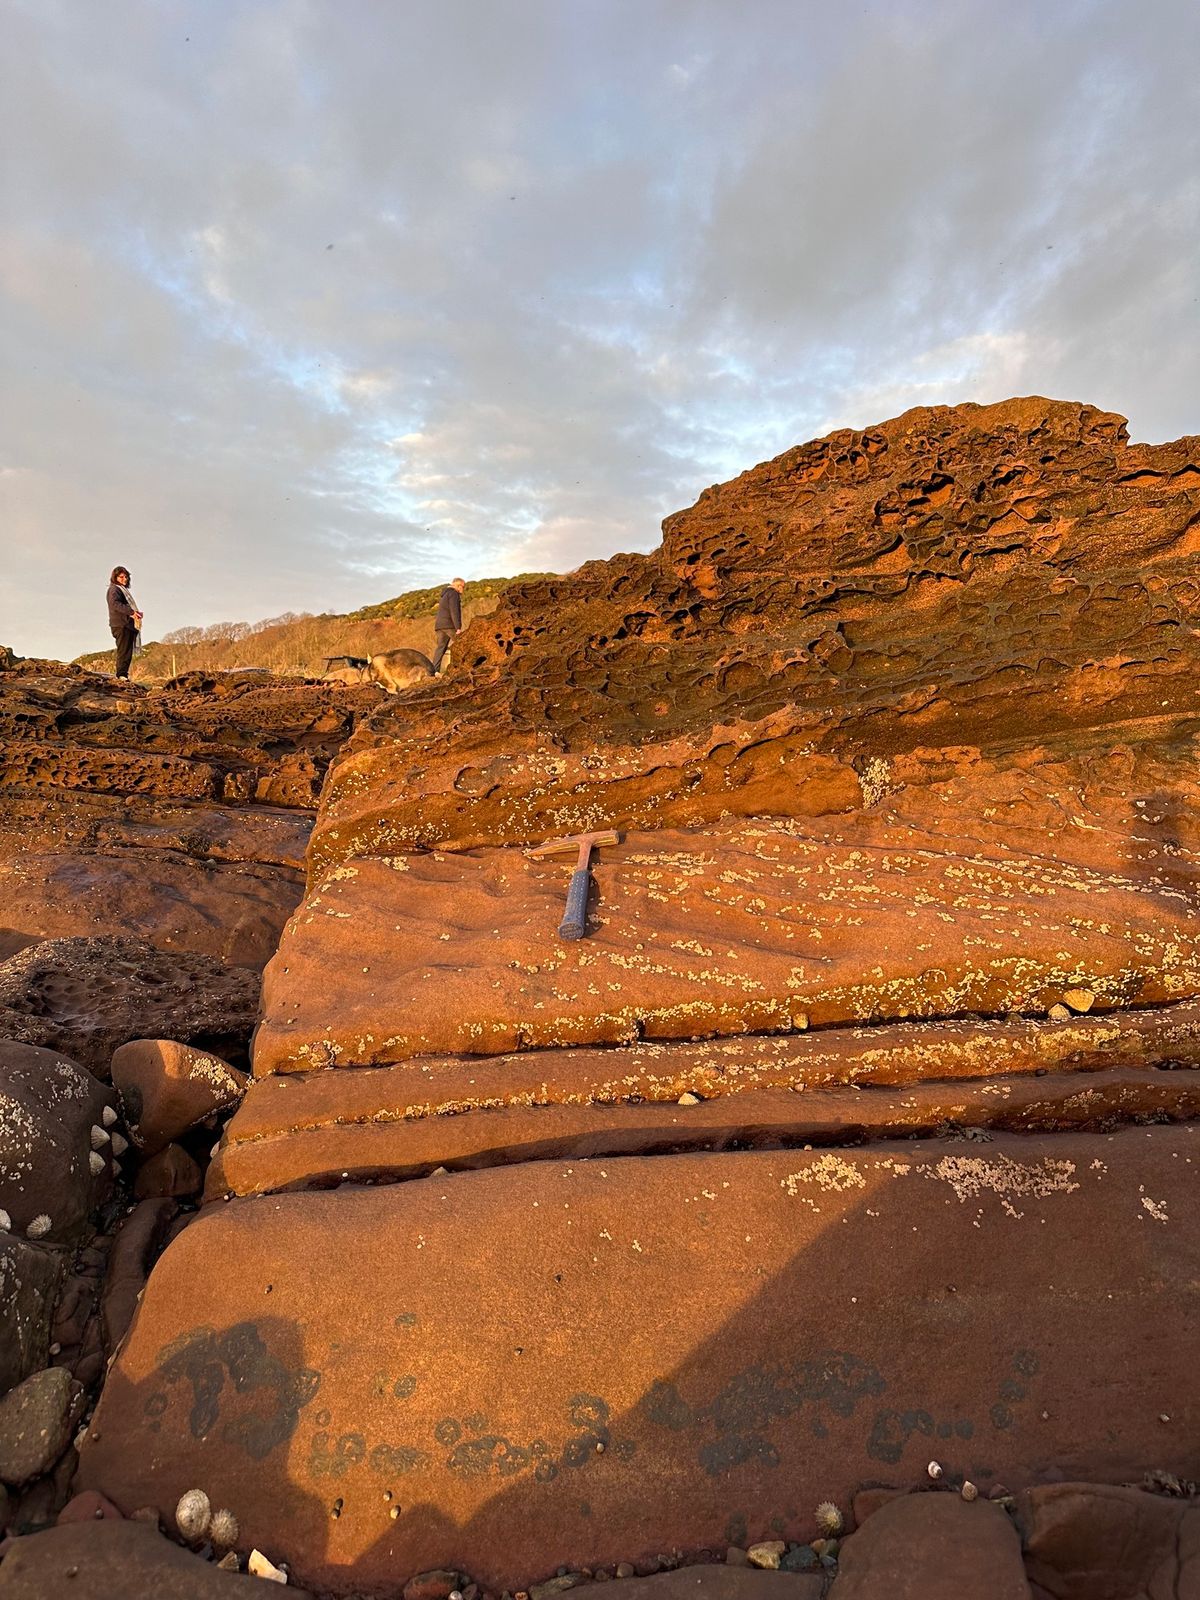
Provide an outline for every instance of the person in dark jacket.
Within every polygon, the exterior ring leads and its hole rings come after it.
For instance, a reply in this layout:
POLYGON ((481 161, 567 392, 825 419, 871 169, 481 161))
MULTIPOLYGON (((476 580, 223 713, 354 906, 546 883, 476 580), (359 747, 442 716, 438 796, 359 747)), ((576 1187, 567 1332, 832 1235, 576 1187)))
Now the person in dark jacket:
POLYGON ((130 576, 128 569, 119 565, 112 570, 107 595, 109 625, 116 644, 116 658, 115 677, 128 678, 133 654, 143 615, 138 609, 129 588, 130 576))
POLYGON ((462 629, 461 596, 465 588, 465 580, 457 576, 442 592, 435 620, 436 647, 432 659, 432 666, 435 672, 439 670, 440 664, 453 638, 462 629))

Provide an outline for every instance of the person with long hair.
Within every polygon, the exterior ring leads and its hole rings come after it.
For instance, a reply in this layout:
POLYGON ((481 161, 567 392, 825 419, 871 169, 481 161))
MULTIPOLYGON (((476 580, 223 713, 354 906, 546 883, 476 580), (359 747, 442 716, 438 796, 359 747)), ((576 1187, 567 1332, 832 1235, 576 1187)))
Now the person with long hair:
POLYGON ((116 644, 115 677, 128 678, 131 663, 143 618, 129 589, 130 575, 126 567, 118 565, 111 573, 107 596, 109 625, 116 644))

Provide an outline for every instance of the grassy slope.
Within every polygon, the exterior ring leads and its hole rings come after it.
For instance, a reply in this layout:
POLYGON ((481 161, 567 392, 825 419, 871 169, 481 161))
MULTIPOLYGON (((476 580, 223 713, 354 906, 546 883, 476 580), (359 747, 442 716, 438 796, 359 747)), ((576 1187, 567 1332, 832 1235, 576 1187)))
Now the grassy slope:
MULTIPOLYGON (((326 614, 258 625, 243 638, 211 637, 192 643, 149 642, 133 665, 132 678, 160 679, 194 669, 266 668, 275 673, 320 674, 328 657, 337 654, 364 656, 401 647, 417 648, 431 654, 434 643, 433 621, 442 585, 407 593, 344 615, 326 614)), ((541 574, 526 574, 515 578, 487 579, 467 583, 463 598, 463 624, 494 609, 507 587, 541 574)), ((103 672, 112 670, 113 650, 89 653, 76 658, 79 665, 103 672)))

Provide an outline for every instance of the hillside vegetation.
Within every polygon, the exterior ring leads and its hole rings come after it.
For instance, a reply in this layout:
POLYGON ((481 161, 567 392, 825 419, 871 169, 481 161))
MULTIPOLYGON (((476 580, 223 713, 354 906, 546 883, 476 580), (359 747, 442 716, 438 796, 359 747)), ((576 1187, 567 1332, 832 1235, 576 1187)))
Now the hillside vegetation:
MULTIPOLYGON (((179 628, 148 644, 132 664, 133 679, 164 679, 189 670, 227 670, 237 668, 264 668, 275 674, 321 675, 328 657, 342 654, 365 656, 402 647, 417 648, 430 655, 434 644, 433 621, 442 585, 436 585, 364 607, 344 615, 288 613, 256 623, 228 622, 179 628)), ((484 579, 468 583, 462 597, 464 627, 473 617, 491 612, 509 586, 543 574, 526 574, 511 578, 484 579)), ((111 649, 78 656, 77 664, 99 671, 112 670, 114 653, 111 649)))

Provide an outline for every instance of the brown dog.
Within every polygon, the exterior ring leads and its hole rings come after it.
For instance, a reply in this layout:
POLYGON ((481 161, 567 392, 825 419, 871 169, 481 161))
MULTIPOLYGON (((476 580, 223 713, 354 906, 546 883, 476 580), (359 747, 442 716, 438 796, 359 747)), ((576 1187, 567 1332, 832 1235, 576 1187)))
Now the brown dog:
POLYGON ((417 686, 435 675, 432 664, 425 654, 415 649, 401 648, 371 656, 367 670, 368 675, 391 693, 397 693, 417 686))

